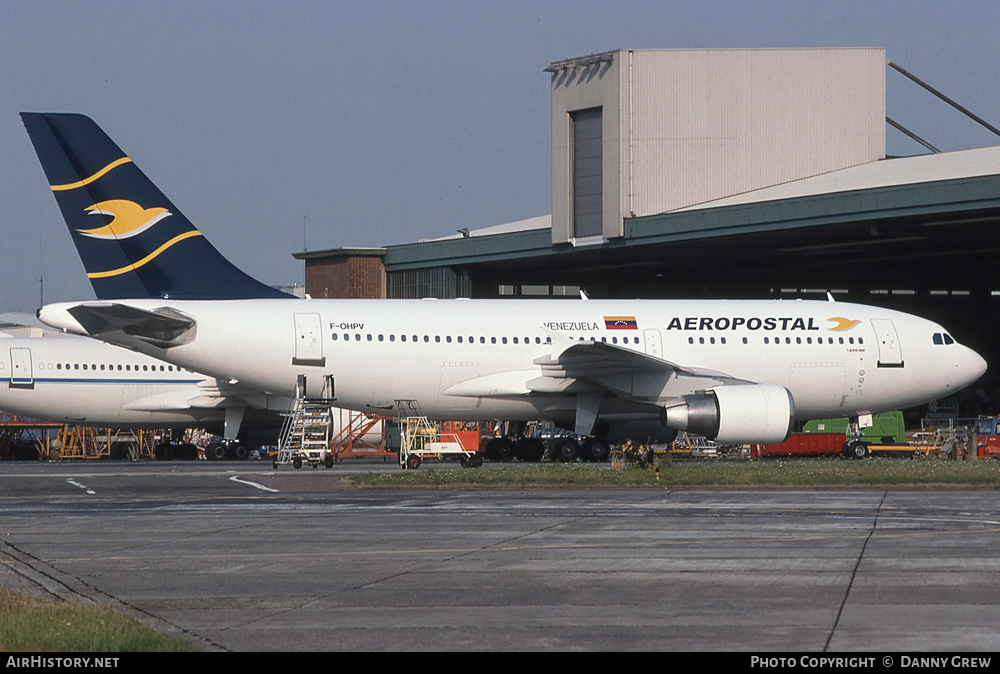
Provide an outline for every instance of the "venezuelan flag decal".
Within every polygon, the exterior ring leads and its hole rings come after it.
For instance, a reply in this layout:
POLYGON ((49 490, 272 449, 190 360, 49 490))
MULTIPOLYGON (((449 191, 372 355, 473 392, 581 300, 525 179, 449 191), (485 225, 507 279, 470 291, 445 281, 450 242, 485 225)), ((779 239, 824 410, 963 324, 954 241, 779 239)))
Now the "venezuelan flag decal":
POLYGON ((606 330, 637 330, 637 322, 634 316, 604 316, 606 330))

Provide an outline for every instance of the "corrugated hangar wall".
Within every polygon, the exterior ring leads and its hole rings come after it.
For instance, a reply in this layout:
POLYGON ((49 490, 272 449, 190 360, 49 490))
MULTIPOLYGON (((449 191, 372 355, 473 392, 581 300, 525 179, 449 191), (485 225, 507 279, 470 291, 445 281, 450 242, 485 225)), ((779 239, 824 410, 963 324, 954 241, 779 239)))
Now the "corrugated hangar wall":
POLYGON ((623 237, 623 218, 652 215, 885 158, 885 51, 880 48, 835 49, 624 50, 551 64, 552 106, 552 243, 576 243, 596 237, 585 212, 575 213, 595 201, 578 199, 575 192, 588 184, 574 174, 581 167, 574 132, 580 111, 601 116, 601 156, 583 165, 586 170, 598 163, 603 174, 600 187, 602 218, 600 239, 623 237))

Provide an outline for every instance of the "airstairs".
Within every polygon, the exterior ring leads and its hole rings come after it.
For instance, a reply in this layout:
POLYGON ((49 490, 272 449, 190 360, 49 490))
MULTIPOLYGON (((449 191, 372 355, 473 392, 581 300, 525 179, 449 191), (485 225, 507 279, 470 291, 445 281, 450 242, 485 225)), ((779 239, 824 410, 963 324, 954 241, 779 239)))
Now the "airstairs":
POLYGON ((297 386, 297 395, 292 408, 286 416, 279 440, 278 452, 273 462, 274 469, 280 464, 291 464, 296 470, 307 464, 315 468, 322 464, 329 468, 333 466, 334 458, 329 449, 331 437, 331 409, 335 400, 328 394, 332 387, 328 378, 321 396, 317 398, 306 397, 305 376, 300 376, 297 386))

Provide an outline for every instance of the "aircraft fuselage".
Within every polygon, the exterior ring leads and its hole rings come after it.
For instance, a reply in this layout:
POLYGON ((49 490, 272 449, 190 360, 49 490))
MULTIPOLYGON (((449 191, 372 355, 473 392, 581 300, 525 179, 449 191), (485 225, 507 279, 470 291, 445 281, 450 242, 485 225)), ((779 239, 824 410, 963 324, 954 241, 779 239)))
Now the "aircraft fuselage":
MULTIPOLYGON (((400 415, 399 400, 415 401, 422 414, 441 419, 534 419, 571 420, 577 411, 576 396, 588 388, 571 376, 560 380, 547 377, 538 363, 571 342, 597 342, 618 353, 640 354, 651 366, 662 360, 700 376, 656 367, 594 374, 589 382, 599 381, 601 418, 656 419, 659 407, 680 396, 736 380, 784 387, 792 394, 796 418, 847 416, 909 407, 943 397, 973 382, 986 368, 978 354, 952 340, 938 324, 909 314, 857 304, 813 301, 745 301, 321 300, 255 300, 209 301, 131 300, 118 303, 147 310, 169 309, 194 320, 196 325, 177 345, 164 348, 119 330, 98 335, 192 370, 236 380, 241 384, 272 393, 293 394, 298 375, 304 375, 313 394, 330 377, 337 406, 400 415)), ((66 311, 73 303, 46 307, 38 314, 45 323, 85 335, 87 331, 66 311)))

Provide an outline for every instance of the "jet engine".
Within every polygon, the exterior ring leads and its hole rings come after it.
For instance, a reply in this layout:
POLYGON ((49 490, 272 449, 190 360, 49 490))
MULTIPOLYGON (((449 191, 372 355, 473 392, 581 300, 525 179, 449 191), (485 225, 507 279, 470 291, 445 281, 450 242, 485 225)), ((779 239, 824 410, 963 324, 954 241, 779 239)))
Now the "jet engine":
POLYGON ((781 443, 790 436, 794 419, 794 402, 791 393, 783 387, 770 384, 722 386, 702 393, 682 396, 682 403, 665 407, 662 412, 661 420, 665 426, 702 435, 723 444, 753 443, 768 444, 781 443))

